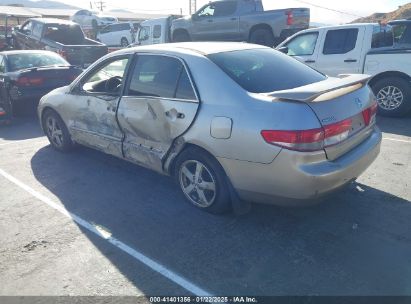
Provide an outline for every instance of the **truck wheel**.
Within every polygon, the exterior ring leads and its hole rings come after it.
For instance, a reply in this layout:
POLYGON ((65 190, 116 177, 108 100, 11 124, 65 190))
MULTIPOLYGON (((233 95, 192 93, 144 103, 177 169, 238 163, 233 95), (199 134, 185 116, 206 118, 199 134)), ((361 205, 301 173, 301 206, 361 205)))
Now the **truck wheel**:
POLYGON ((402 78, 396 77, 389 77, 378 80, 375 84, 372 85, 372 89, 376 97, 378 105, 378 113, 383 116, 395 117, 399 117, 404 116, 411 110, 411 89, 410 82, 402 78))
POLYGON ((128 46, 129 44, 128 40, 124 37, 121 39, 120 45, 122 45, 120 46, 124 48, 128 46))
POLYGON ((271 31, 267 29, 255 29, 250 35, 250 37, 249 42, 252 43, 263 45, 265 46, 272 47, 274 46, 274 37, 271 31))
POLYGON ((178 32, 174 34, 173 39, 174 42, 186 42, 191 41, 190 37, 188 33, 184 31, 180 31, 182 32, 178 32))
POLYGON ((176 161, 175 170, 175 176, 180 186, 181 191, 189 202, 195 206, 210 213, 218 214, 223 213, 229 210, 231 206, 229 190, 226 180, 226 175, 218 162, 211 156, 199 149, 193 148, 189 148, 181 153, 176 161))

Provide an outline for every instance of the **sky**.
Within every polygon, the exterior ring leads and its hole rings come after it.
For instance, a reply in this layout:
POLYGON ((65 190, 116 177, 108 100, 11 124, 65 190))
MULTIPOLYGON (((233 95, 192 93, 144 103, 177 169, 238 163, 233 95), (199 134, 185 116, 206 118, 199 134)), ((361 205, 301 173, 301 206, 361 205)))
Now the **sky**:
MULTIPOLYGON (((263 5, 266 10, 271 9, 293 7, 309 7, 311 10, 311 21, 326 24, 340 24, 349 22, 360 17, 364 17, 376 12, 387 12, 395 10, 401 5, 408 3, 410 0, 341 0, 337 1, 327 0, 263 0, 263 5), (339 13, 313 6, 321 6, 340 11, 345 13, 339 13)), ((181 9, 184 14, 188 14, 189 0, 175 0, 171 1, 163 0, 104 0, 108 10, 113 9, 125 9, 138 12, 147 13, 170 14, 179 14, 181 9)), ((84 8, 90 8, 89 0, 57 0, 84 8)), ((197 9, 210 1, 205 0, 197 0, 197 9)))

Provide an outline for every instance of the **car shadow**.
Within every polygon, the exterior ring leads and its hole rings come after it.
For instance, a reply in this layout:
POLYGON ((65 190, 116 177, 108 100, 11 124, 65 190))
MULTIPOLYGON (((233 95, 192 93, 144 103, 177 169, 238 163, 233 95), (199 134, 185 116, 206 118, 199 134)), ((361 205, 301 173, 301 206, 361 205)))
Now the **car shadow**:
POLYGON ((41 137, 45 135, 44 134, 41 128, 37 117, 33 114, 34 115, 13 118, 10 124, 0 124, 0 139, 7 140, 23 140, 41 137))
POLYGON ((387 135, 392 134, 400 135, 405 136, 411 137, 411 115, 401 118, 394 118, 377 116, 377 124, 380 128, 382 132, 387 133, 387 135))
MULTIPOLYGON (((232 215, 216 216, 198 210, 186 203, 172 179, 93 150, 81 148, 69 154, 59 153, 48 146, 38 151, 31 160, 32 171, 39 182, 59 199, 67 210, 104 229, 118 239, 205 289, 218 295, 411 295, 411 224, 411 202, 363 184, 354 184, 321 205, 302 208, 282 208, 264 205, 254 205, 249 213, 241 216, 232 215)), ((124 254, 119 254, 115 248, 80 227, 93 243, 136 287, 147 295, 174 294, 188 293, 174 285, 167 289, 170 282, 159 276, 150 275, 150 270, 135 262, 124 254)))

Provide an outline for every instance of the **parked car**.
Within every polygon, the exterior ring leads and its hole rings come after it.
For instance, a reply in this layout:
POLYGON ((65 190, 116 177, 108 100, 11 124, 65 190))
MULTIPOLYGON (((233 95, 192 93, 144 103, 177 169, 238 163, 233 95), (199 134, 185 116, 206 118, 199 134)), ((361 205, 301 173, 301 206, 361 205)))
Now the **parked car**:
POLYGON ((37 18, 33 18, 25 22, 14 34, 14 43, 15 49, 44 50, 48 50, 56 52, 66 59, 70 64, 86 67, 101 57, 108 53, 108 48, 103 44, 85 37, 83 32, 79 25, 73 22, 59 19, 37 18))
POLYGON ((180 17, 181 16, 170 15, 172 16, 151 19, 141 22, 138 28, 136 41, 132 46, 141 45, 148 45, 164 43, 172 42, 171 34, 170 30, 172 21, 180 17))
POLYGON ((70 19, 74 22, 78 23, 81 26, 87 28, 93 28, 93 29, 115 23, 118 23, 118 19, 116 17, 108 15, 104 15, 100 13, 87 10, 80 10, 74 14, 70 19))
POLYGON ((263 5, 261 0, 224 0, 220 1, 215 1, 205 5, 191 16, 174 20, 171 27, 171 36, 174 41, 245 41, 265 45, 271 47, 279 43, 289 36, 299 31, 309 27, 310 15, 310 10, 307 8, 292 8, 264 11, 263 5))
POLYGON ((139 23, 124 22, 126 23, 118 23, 106 26, 101 29, 97 35, 97 40, 109 46, 117 46, 126 47, 130 44, 135 42, 135 38, 139 23))
POLYGON ((353 75, 342 78, 329 78, 292 58, 270 48, 252 44, 207 42, 203 43, 180 43, 128 48, 112 53, 95 63, 71 85, 53 91, 41 99, 38 112, 42 126, 54 149, 67 152, 75 142, 94 148, 168 175, 175 176, 185 197, 194 205, 210 212, 222 212, 230 208, 230 198, 237 195, 240 199, 257 202, 278 204, 285 203, 278 197, 290 199, 287 203, 302 204, 338 189, 358 177, 378 156, 382 135, 375 123, 376 101, 367 84, 368 75, 353 75))
POLYGON ((73 66, 56 53, 48 51, 5 51, 0 53, 0 107, 3 111, 0 110, 0 116, 3 116, 21 113, 24 109, 39 101, 40 98, 56 88, 70 84, 83 70, 73 66))
POLYGON ((372 76, 369 84, 377 98, 380 114, 387 116, 403 116, 411 111, 411 64, 411 54, 409 50, 411 43, 411 21, 397 21, 387 25, 373 24, 350 24, 309 29, 293 35, 276 48, 328 75, 333 76, 350 73, 364 73, 372 76))

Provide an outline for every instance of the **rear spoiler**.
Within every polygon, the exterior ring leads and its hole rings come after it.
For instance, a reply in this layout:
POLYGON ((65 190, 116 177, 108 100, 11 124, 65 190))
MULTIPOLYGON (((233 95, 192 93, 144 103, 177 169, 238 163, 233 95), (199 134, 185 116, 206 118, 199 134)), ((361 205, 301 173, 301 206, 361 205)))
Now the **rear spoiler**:
MULTIPOLYGON (((267 96, 272 97, 277 99, 298 101, 305 102, 309 102, 313 101, 322 95, 335 91, 343 89, 356 87, 357 89, 365 85, 371 77, 370 75, 358 74, 341 74, 338 78, 332 77, 327 78, 326 80, 296 88, 287 90, 276 91, 266 94, 267 96)), ((346 92, 338 95, 348 94, 346 92)))

